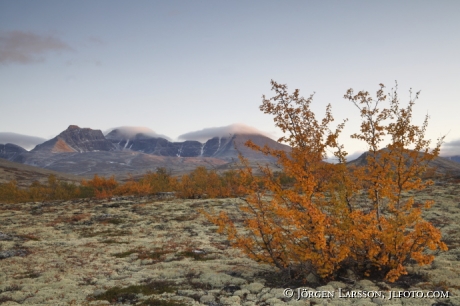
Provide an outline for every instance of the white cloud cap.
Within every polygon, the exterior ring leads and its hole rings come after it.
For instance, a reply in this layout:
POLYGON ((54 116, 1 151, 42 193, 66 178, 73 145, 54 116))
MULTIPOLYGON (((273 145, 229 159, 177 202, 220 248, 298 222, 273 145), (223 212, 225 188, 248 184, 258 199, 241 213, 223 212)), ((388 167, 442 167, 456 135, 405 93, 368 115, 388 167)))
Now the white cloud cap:
POLYGON ((40 144, 46 141, 46 139, 44 138, 26 135, 9 132, 0 132, 0 144, 4 144, 11 143, 22 147, 27 150, 33 149, 36 145, 40 144))
POLYGON ((103 134, 106 135, 115 129, 118 130, 118 135, 121 136, 126 139, 134 138, 136 135, 140 133, 151 137, 160 138, 158 137, 164 138, 169 140, 171 139, 167 136, 160 134, 157 133, 151 129, 147 127, 135 126, 119 126, 121 127, 116 127, 109 129, 103 134))
POLYGON ((194 140, 204 142, 214 137, 227 137, 234 134, 260 134, 272 138, 273 136, 266 132, 261 131, 253 127, 240 123, 237 123, 226 126, 220 127, 215 127, 205 128, 201 130, 189 132, 178 136, 178 140, 194 140))

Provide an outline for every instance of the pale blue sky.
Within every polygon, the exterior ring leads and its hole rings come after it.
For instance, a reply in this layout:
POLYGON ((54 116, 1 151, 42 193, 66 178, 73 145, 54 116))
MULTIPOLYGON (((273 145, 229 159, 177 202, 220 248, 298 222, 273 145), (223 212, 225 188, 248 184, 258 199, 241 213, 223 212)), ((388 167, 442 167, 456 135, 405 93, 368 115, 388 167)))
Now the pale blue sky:
MULTIPOLYGON (((327 103, 331 103, 336 119, 350 118, 345 134, 356 132, 359 126, 358 110, 342 98, 347 89, 376 91, 380 82, 390 89, 398 79, 402 102, 407 102, 409 88, 423 91, 414 113, 420 123, 427 112, 432 117, 428 135, 431 139, 447 133, 447 143, 460 139, 459 115, 460 109, 460 1, 162 1, 42 1, 0 0, 0 132, 11 132, 47 138, 53 137, 72 124, 105 131, 116 126, 144 126, 174 139, 187 132, 241 123, 278 136, 271 117, 259 111, 262 95, 271 96, 270 80, 288 84, 290 89, 299 88, 305 97, 316 91, 313 109, 322 114, 327 103)), ((342 139, 350 153, 365 150, 364 146, 346 137, 342 139)), ((446 146, 446 150, 456 151, 456 146, 446 146)))

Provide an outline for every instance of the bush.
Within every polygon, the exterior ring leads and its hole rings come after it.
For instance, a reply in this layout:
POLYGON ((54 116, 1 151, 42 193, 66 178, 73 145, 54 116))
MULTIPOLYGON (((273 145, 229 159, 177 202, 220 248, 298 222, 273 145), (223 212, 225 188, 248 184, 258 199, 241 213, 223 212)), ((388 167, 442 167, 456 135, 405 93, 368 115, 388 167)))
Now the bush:
MULTIPOLYGON (((353 134, 352 138, 363 140, 369 147, 366 164, 360 168, 346 164, 347 154, 337 140, 344 127, 345 121, 332 131, 329 126, 333 120, 330 104, 326 109, 325 117, 319 122, 310 108, 312 96, 306 99, 300 96, 298 90, 288 95, 287 86, 272 81, 272 88, 277 94, 269 99, 264 98, 260 109, 265 113, 273 115, 275 123, 286 134, 277 141, 289 144, 292 149, 290 153, 256 145, 249 141, 246 146, 277 158, 284 176, 276 175, 267 167, 260 167, 262 177, 254 177, 250 168, 246 167, 243 175, 251 179, 244 191, 249 194, 240 210, 244 217, 244 236, 239 232, 228 215, 208 216, 219 227, 219 231, 227 234, 233 246, 241 249, 252 259, 270 264, 289 272, 291 276, 305 279, 311 273, 324 280, 335 279, 345 270, 353 270, 357 275, 383 278, 392 282, 408 272, 404 266, 413 260, 421 265, 431 263, 434 257, 425 250, 447 250, 446 245, 441 240, 441 232, 431 224, 422 219, 420 205, 414 205, 414 197, 402 198, 403 193, 412 190, 421 190, 433 182, 421 179, 421 175, 426 171, 428 162, 437 156, 443 139, 439 139, 434 149, 429 150, 430 142, 424 139, 428 119, 420 126, 412 125, 412 108, 419 93, 411 100, 406 108, 400 108, 396 88, 387 97, 383 91, 385 86, 381 85, 374 100, 368 93, 362 91, 355 95, 351 88, 344 97, 355 104, 360 111, 362 121, 360 133, 353 134), (327 150, 332 150, 339 163, 333 164, 324 162, 327 150), (390 137, 390 143, 382 148, 383 139, 390 137), (382 109, 376 108, 387 101, 390 106, 382 109), (286 177, 292 186, 285 186, 286 177)), ((427 201, 422 208, 428 209, 433 201, 427 201)))

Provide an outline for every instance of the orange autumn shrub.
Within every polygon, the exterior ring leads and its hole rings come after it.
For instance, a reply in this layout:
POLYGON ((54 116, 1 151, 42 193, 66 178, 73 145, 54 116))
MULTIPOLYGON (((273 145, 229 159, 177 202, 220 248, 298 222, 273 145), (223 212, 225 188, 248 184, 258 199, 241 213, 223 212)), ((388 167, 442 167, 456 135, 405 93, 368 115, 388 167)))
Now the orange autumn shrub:
MULTIPOLYGON (((421 127, 412 123, 412 108, 418 96, 411 100, 406 108, 400 108, 396 89, 387 98, 381 85, 375 100, 366 92, 355 93, 350 89, 344 97, 359 107, 362 119, 360 133, 352 134, 353 138, 363 140, 369 147, 366 164, 360 168, 346 164, 347 153, 338 140, 346 122, 340 123, 334 131, 329 126, 334 119, 329 104, 323 120, 317 120, 310 107, 312 96, 306 99, 300 96, 298 89, 292 94, 287 93, 287 86, 272 81, 272 88, 277 95, 269 99, 264 98, 260 109, 265 113, 273 115, 275 124, 286 134, 277 141, 288 143, 292 149, 290 153, 256 145, 249 141, 246 145, 255 150, 276 157, 285 177, 289 178, 290 186, 286 185, 270 168, 261 166, 262 176, 255 177, 243 157, 241 161, 247 166, 240 176, 248 182, 243 187, 246 194, 245 203, 240 209, 244 220, 244 234, 237 230, 230 217, 224 213, 217 216, 208 215, 209 219, 219 226, 219 231, 227 234, 233 246, 242 249, 251 259, 271 264, 289 273, 291 277, 307 278, 310 273, 322 279, 336 279, 342 271, 351 270, 362 276, 372 276, 394 281, 407 272, 405 266, 413 260, 421 265, 431 263, 434 258, 426 250, 447 250, 446 246, 441 240, 440 231, 423 219, 421 205, 415 205, 413 197, 402 197, 407 191, 421 190, 432 183, 420 178, 427 169, 428 162, 438 155, 442 139, 430 151, 430 142, 424 139, 427 123, 427 117, 421 127), (332 150, 339 162, 335 164, 325 163, 326 152, 332 150), (383 103, 390 103, 387 107, 379 108, 383 103), (384 147, 384 139, 391 139, 384 147)), ((422 209, 428 209, 432 202, 427 201, 422 209)))
POLYGON ((171 176, 167 169, 163 167, 159 167, 155 172, 149 172, 144 175, 139 181, 141 183, 150 185, 150 193, 155 194, 159 192, 171 192, 176 190, 177 186, 177 179, 171 176))
POLYGON ((9 182, 4 184, 0 184, 0 202, 9 203, 25 202, 29 198, 26 192, 18 187, 16 182, 17 181, 13 180, 9 182))
POLYGON ((109 178, 100 177, 96 174, 93 178, 92 180, 82 180, 81 184, 83 187, 87 187, 92 190, 94 191, 94 196, 97 198, 106 198, 111 197, 114 195, 114 191, 118 185, 118 183, 113 176, 109 178))
POLYGON ((120 196, 129 195, 142 195, 140 196, 151 194, 152 189, 150 184, 146 182, 139 182, 132 180, 130 180, 121 185, 119 185, 113 190, 112 194, 120 196))
POLYGON ((35 181, 27 188, 19 188, 14 180, 4 184, 0 184, 0 202, 13 203, 36 201, 55 200, 66 200, 79 197, 81 196, 80 188, 75 184, 66 182, 58 181, 55 175, 51 174, 45 184, 35 181))

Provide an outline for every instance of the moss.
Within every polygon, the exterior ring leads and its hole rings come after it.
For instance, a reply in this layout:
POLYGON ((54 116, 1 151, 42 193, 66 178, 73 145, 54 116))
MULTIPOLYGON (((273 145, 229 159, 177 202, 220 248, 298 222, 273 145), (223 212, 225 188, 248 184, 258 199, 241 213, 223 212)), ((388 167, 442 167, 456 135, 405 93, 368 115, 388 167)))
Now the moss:
POLYGON ((142 259, 150 259, 159 260, 165 255, 171 253, 167 251, 143 251, 139 253, 139 258, 142 259))
POLYGON ((207 254, 205 253, 199 253, 189 250, 185 251, 184 251, 177 254, 179 257, 184 257, 193 258, 194 260, 201 261, 212 260, 216 258, 212 257, 206 257, 207 254))
POLYGON ((122 288, 120 287, 116 287, 112 288, 101 294, 93 297, 93 299, 98 300, 106 300, 110 302, 138 302, 137 294, 149 295, 156 294, 161 294, 165 292, 172 293, 176 291, 177 289, 174 283, 166 281, 152 280, 142 285, 134 285, 127 287, 122 288))
POLYGON ((104 224, 110 224, 117 225, 125 223, 125 220, 118 218, 106 218, 98 221, 104 224))
POLYGON ((112 255, 118 258, 125 258, 130 256, 131 254, 138 253, 138 250, 130 250, 128 251, 114 254, 112 255))
MULTIPOLYGON (((0 304, 7 303, 5 302, 11 301, 15 301, 11 298, 13 297, 6 296, 2 296, 4 297, 0 297, 0 304)), ((145 304, 148 305, 155 305, 153 304, 145 304)))
POLYGON ((101 241, 101 243, 112 244, 129 244, 128 242, 118 241, 114 239, 109 239, 101 241))
POLYGON ((25 240, 40 241, 40 239, 34 235, 32 234, 24 234, 22 235, 17 235, 18 237, 23 239, 25 240))
POLYGON ((123 236, 130 235, 133 233, 132 232, 124 230, 107 230, 99 232, 95 232, 90 230, 84 230, 79 234, 84 238, 90 238, 98 236, 105 236, 109 237, 114 236, 123 236))
POLYGON ((164 255, 168 254, 170 252, 164 251, 150 251, 140 248, 136 248, 138 249, 127 250, 129 251, 114 254, 112 255, 118 258, 125 258, 131 255, 131 254, 138 253, 138 258, 141 259, 152 259, 157 260, 161 259, 164 255))
POLYGON ((172 300, 163 300, 152 298, 145 301, 138 305, 145 306, 186 306, 188 305, 181 302, 172 300))
POLYGON ((41 274, 37 272, 24 272, 26 273, 22 273, 18 278, 24 279, 25 278, 37 278, 41 276, 41 274))

